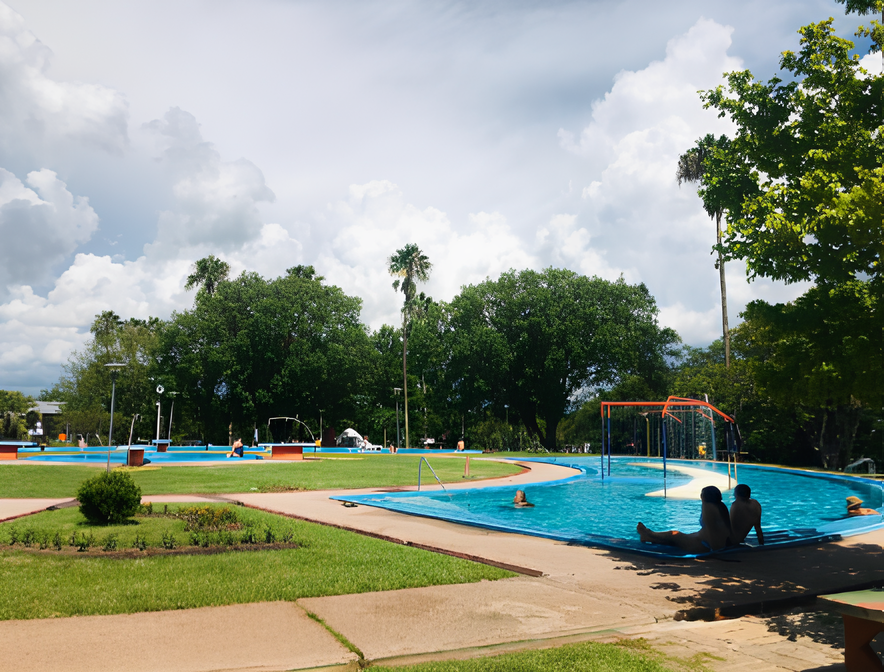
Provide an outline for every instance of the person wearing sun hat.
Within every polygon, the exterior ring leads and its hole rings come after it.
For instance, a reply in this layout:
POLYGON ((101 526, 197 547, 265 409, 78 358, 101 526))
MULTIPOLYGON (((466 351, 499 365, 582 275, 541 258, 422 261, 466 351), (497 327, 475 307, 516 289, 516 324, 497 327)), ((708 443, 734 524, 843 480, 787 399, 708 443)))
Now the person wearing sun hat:
POLYGON ((881 515, 877 510, 866 508, 862 508, 863 500, 855 496, 850 496, 846 498, 847 506, 847 512, 848 516, 877 515, 881 515))

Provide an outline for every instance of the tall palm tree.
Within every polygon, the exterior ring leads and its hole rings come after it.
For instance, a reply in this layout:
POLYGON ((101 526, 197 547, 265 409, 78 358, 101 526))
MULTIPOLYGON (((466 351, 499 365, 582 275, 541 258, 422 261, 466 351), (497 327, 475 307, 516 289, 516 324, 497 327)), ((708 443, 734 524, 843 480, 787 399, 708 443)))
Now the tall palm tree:
MULTIPOLYGON (((698 183, 702 185, 707 172, 707 162, 717 145, 728 141, 724 135, 717 142, 713 135, 709 134, 698 140, 695 146, 679 157, 676 175, 679 186, 684 182, 698 183)), ((726 285, 724 261, 719 248, 716 266, 719 270, 722 313, 722 325, 725 350, 725 358, 726 368, 730 368, 730 338, 728 322, 726 285)), ((721 219, 724 209, 721 203, 711 198, 704 198, 704 208, 707 213, 716 222, 716 237, 717 245, 721 244, 722 237, 721 226, 721 219)))
POLYGON ((201 286, 210 297, 213 294, 219 283, 227 279, 229 274, 229 264, 213 255, 198 260, 194 265, 194 272, 188 276, 185 287, 186 290, 201 286))
POLYGON ((403 337, 403 377, 404 415, 406 447, 410 447, 409 436, 407 378, 407 350, 408 328, 413 318, 426 307, 428 299, 423 293, 417 296, 417 281, 424 282, 428 281, 432 266, 427 256, 423 254, 416 244, 409 244, 398 250, 388 259, 388 267, 389 273, 397 278, 393 283, 393 289, 404 293, 404 302, 402 310, 403 325, 402 329, 403 337))

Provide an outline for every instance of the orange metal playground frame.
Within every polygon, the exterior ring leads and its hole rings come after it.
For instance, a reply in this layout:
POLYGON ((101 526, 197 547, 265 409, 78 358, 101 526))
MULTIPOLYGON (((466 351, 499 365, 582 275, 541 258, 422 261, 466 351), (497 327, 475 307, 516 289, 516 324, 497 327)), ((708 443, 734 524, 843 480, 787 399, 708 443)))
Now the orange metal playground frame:
POLYGON ((607 472, 610 477, 611 470, 611 452, 612 448, 611 415, 611 407, 655 407, 660 409, 652 412, 660 412, 663 423, 663 453, 662 451, 664 479, 666 475, 667 445, 667 438, 665 428, 665 423, 667 416, 678 422, 683 421, 674 414, 687 411, 697 412, 713 424, 712 440, 713 460, 717 460, 717 452, 715 444, 714 424, 716 415, 733 426, 735 435, 740 436, 735 420, 706 401, 670 396, 664 401, 601 401, 602 435, 602 449, 601 453, 602 463, 602 478, 605 474, 605 450, 607 446, 607 472))

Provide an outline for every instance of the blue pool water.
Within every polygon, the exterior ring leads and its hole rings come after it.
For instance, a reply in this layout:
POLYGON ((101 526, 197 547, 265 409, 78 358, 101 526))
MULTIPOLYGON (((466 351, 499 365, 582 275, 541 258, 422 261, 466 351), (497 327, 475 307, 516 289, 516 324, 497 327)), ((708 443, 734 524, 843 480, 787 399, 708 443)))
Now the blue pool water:
MULTIPOLYGON (((230 449, 224 446, 210 446, 208 451, 203 447, 169 446, 168 452, 156 452, 151 447, 138 445, 132 447, 145 448, 145 464, 164 465, 198 463, 209 461, 226 460, 230 449)), ((19 449, 19 459, 46 462, 66 462, 107 463, 107 448, 90 447, 82 451, 75 451, 70 448, 57 448, 53 447, 42 450, 38 447, 19 449)), ((368 455, 389 454, 389 450, 360 453, 357 449, 339 448, 320 448, 310 445, 304 445, 304 456, 328 454, 341 454, 368 455)), ((243 458, 229 458, 231 462, 243 459, 248 460, 270 459, 270 450, 247 450, 243 458)), ((436 449, 400 449, 398 454, 409 455, 439 454, 444 451, 436 449)), ((126 462, 126 451, 124 447, 119 450, 111 450, 111 463, 122 464, 126 462)), ((481 451, 464 451, 460 454, 481 454, 481 451)))
MULTIPOLYGON (((402 512, 488 528, 546 537, 581 544, 621 548, 648 553, 675 554, 672 548, 639 543, 635 527, 640 520, 653 530, 679 529, 688 533, 699 529, 700 500, 650 497, 646 494, 663 488, 662 470, 639 465, 661 462, 657 459, 613 457, 611 475, 601 476, 598 457, 551 457, 540 460, 580 468, 584 474, 552 483, 527 485, 523 487, 533 508, 516 508, 511 504, 516 488, 512 486, 425 492, 387 493, 334 497, 340 499, 402 512)), ((752 487, 752 496, 763 505, 762 525, 767 545, 795 544, 858 533, 883 526, 882 516, 845 517, 847 496, 854 495, 863 499, 866 507, 882 510, 884 494, 881 483, 853 477, 824 475, 770 467, 739 465, 739 481, 752 487)), ((670 460, 666 479, 669 490, 689 482, 692 478, 671 468, 681 466, 716 472, 726 478, 727 464, 698 461, 670 460)), ((731 492, 723 492, 726 505, 733 500, 731 492)), ((753 531, 746 540, 751 545, 756 543, 753 531)))
MULTIPOLYGON (((178 451, 161 453, 146 450, 144 454, 144 464, 164 465, 226 460, 228 452, 209 452, 205 451, 193 452, 178 451)), ((51 462, 107 463, 108 457, 107 451, 91 450, 75 453, 65 453, 44 451, 35 453, 29 456, 25 453, 19 452, 19 459, 25 459, 30 461, 51 462)), ((110 460, 112 464, 126 464, 126 450, 111 451, 110 460)), ((246 453, 243 458, 231 458, 230 462, 244 460, 261 460, 264 456, 246 453)))

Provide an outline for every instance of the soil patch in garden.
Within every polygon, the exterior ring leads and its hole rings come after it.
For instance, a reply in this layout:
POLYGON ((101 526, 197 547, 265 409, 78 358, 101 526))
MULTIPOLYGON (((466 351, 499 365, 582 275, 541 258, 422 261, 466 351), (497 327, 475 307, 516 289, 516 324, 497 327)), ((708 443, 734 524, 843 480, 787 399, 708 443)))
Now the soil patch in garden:
POLYGON ((206 555, 213 555, 230 552, 292 550, 301 546, 294 542, 276 542, 270 543, 200 546, 182 546, 170 549, 159 547, 148 547, 143 550, 132 548, 107 551, 97 548, 81 551, 69 546, 60 550, 52 548, 42 549, 33 546, 27 547, 20 544, 12 545, 0 545, 0 552, 9 551, 18 551, 36 554, 67 557, 90 558, 135 559, 157 556, 206 555))

